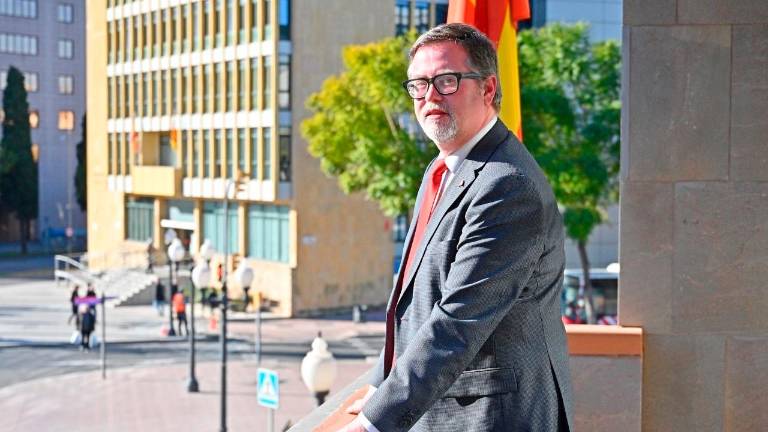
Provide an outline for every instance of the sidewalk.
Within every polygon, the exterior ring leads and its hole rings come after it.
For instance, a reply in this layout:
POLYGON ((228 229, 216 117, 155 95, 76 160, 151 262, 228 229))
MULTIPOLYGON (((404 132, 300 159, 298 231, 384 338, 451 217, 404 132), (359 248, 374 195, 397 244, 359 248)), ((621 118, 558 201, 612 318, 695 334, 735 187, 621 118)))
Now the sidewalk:
MULTIPOLYGON (((138 431, 167 432, 188 431, 219 431, 220 405, 220 363, 211 362, 198 365, 197 373, 201 393, 193 394, 186 392, 188 365, 179 365, 121 369, 108 371, 107 380, 102 380, 100 372, 88 372, 41 379, 18 384, 0 389, 0 410, 3 414, 0 432, 42 431, 55 432, 115 432, 138 431)), ((267 410, 257 404, 255 383, 257 372, 255 362, 240 361, 228 363, 227 419, 229 431, 267 431, 267 410)), ((315 401, 301 382, 299 362, 281 362, 265 360, 261 366, 278 371, 280 378, 280 406, 275 416, 275 430, 280 432, 289 420, 295 424, 315 407, 315 401)), ((372 366, 362 361, 340 361, 337 366, 338 373, 331 394, 335 393, 372 366)))

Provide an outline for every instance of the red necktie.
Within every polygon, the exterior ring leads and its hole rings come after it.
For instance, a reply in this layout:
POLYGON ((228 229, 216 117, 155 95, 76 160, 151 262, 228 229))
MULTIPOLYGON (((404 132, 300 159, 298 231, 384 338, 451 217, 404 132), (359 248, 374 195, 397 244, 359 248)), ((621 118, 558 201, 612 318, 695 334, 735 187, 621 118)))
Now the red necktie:
POLYGON ((447 169, 444 159, 437 159, 431 168, 426 187, 419 210, 418 217, 405 262, 402 268, 403 272, 398 279, 390 306, 387 311, 384 362, 384 376, 387 377, 394 363, 394 331, 396 310, 402 287, 402 282, 408 275, 426 228, 435 206, 435 201, 438 197, 443 175, 447 169))

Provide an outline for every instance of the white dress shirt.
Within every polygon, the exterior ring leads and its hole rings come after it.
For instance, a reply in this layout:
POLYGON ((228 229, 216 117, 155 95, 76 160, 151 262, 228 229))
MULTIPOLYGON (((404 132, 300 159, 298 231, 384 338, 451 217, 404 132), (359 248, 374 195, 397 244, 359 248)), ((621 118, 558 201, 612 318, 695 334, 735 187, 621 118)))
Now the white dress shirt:
MULTIPOLYGON (((474 147, 491 129, 496 124, 497 118, 495 115, 482 129, 467 142, 454 152, 444 157, 447 170, 443 175, 440 188, 436 199, 433 208, 437 205, 444 192, 455 176, 463 162, 474 147)), ((364 415, 361 411, 358 415, 359 420, 367 432, 380 432, 364 415)))

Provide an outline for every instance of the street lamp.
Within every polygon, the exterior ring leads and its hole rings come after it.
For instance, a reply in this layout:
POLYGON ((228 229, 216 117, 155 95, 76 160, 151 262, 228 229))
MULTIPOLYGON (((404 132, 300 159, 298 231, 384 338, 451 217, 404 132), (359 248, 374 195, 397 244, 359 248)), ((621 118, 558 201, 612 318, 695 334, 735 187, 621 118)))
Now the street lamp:
POLYGON ((324 402, 325 398, 329 393, 331 386, 336 376, 336 361, 330 351, 328 351, 328 345, 326 341, 322 339, 320 331, 312 343, 312 350, 308 352, 302 361, 301 368, 301 374, 303 382, 309 390, 315 397, 319 406, 324 402))
MULTIPOLYGON (((216 252, 210 242, 210 240, 206 238, 203 242, 199 249, 199 253, 198 254, 199 258, 203 259, 208 266, 210 266, 210 261, 216 252)), ((200 287, 201 297, 201 305, 207 305, 207 297, 208 285, 200 287)))
MULTIPOLYGON (((190 353, 190 375, 187 388, 188 392, 198 392, 199 388, 197 380, 195 376, 195 293, 195 287, 199 286, 201 288, 209 286, 211 277, 211 272, 206 260, 202 260, 193 268, 191 279, 192 279, 191 302, 191 312, 190 316, 191 322, 190 353)), ((203 256, 201 249, 201 257, 203 256)))
POLYGON ((173 291, 172 287, 173 283, 173 261, 171 258, 170 252, 173 241, 177 239, 177 235, 174 229, 167 229, 164 235, 164 241, 168 248, 166 251, 167 255, 169 269, 168 280, 168 294, 169 326, 168 336, 175 336, 175 331, 173 325, 173 318, 172 299, 173 291))

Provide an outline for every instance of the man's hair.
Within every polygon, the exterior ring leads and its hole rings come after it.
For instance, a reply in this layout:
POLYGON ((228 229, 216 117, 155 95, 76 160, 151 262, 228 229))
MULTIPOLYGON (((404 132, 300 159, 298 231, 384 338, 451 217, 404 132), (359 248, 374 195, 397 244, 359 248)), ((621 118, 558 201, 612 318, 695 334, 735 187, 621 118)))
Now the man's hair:
POLYGON ((424 33, 415 41, 410 50, 409 57, 411 61, 419 49, 425 45, 442 42, 453 42, 461 46, 467 54, 468 58, 467 66, 479 73, 485 78, 493 75, 497 77, 497 88, 492 102, 497 113, 500 109, 501 99, 501 88, 498 76, 498 62, 495 48, 492 42, 481 32, 473 26, 461 23, 449 23, 437 26, 424 33))

